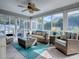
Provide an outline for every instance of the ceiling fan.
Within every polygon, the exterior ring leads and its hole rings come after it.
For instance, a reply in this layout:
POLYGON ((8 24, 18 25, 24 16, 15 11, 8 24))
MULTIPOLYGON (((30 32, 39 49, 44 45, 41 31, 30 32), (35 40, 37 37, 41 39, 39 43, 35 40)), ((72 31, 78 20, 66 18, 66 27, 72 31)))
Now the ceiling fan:
POLYGON ((22 12, 29 11, 29 13, 34 13, 34 11, 40 11, 40 9, 36 7, 35 3, 34 3, 30 0, 27 0, 23 2, 26 2, 24 6, 23 5, 19 5, 17 6, 25 9, 23 10, 22 11, 22 12))

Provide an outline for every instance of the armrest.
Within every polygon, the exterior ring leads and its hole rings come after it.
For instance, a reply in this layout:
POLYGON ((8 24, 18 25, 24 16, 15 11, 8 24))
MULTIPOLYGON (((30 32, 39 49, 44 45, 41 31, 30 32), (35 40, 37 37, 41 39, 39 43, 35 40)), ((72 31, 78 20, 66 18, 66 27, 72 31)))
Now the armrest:
POLYGON ((72 39, 68 39, 66 44, 68 48, 78 49, 77 48, 79 49, 79 40, 72 39))
POLYGON ((67 43, 73 43, 71 44, 75 43, 78 43, 79 45, 79 40, 72 39, 68 39, 67 41, 66 39, 67 43))

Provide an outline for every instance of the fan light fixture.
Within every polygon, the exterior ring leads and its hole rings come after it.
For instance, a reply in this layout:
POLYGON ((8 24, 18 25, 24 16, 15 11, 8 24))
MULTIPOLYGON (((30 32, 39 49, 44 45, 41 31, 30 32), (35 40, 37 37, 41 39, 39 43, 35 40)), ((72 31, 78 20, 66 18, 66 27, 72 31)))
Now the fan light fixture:
POLYGON ((28 10, 30 14, 31 13, 34 13, 34 11, 40 11, 40 9, 36 7, 36 5, 32 2, 29 1, 25 6, 19 5, 17 6, 25 9, 21 11, 24 12, 28 10))

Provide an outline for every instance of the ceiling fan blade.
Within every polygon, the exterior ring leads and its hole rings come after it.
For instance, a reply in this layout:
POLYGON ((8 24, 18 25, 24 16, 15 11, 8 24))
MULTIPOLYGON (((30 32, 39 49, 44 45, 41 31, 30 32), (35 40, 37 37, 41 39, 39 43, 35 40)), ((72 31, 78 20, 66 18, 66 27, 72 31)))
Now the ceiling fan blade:
POLYGON ((19 5, 18 6, 18 7, 25 8, 25 6, 19 5))
POLYGON ((33 8, 34 11, 39 11, 41 10, 37 8, 33 8))
POLYGON ((24 12, 28 10, 29 9, 26 9, 22 10, 22 12, 24 12))
POLYGON ((34 3, 33 2, 31 6, 34 8, 36 7, 34 3))

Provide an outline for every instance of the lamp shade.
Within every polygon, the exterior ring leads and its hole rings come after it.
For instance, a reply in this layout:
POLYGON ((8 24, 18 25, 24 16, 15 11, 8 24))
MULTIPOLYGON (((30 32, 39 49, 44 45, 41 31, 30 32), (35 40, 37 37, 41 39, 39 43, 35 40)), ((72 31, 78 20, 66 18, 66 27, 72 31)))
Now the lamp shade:
POLYGON ((60 27, 52 27, 51 31, 53 32, 57 32, 60 31, 60 27))
POLYGON ((51 31, 54 32, 58 31, 57 30, 56 27, 52 27, 51 31))

